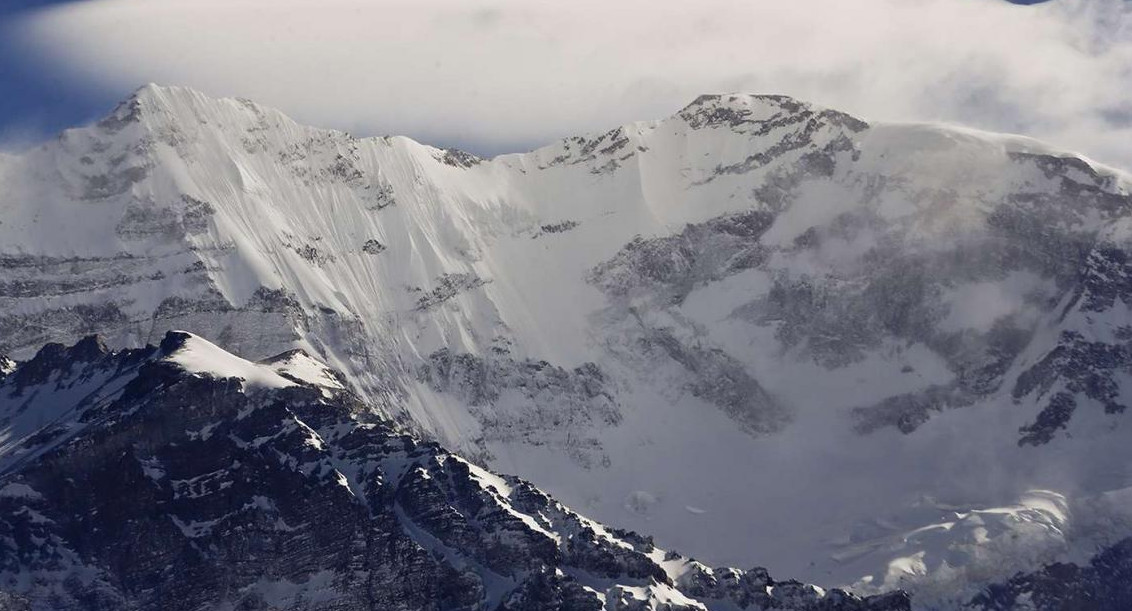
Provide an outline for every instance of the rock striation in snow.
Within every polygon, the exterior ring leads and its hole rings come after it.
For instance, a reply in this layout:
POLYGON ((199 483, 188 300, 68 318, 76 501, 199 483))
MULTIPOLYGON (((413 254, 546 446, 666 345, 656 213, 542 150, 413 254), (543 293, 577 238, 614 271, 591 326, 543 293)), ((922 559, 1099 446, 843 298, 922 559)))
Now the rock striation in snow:
POLYGON ((94 335, 70 347, 50 343, 0 383, 0 415, 4 444, 0 452, 0 608, 53 611, 104 609, 217 610, 250 609, 335 610, 666 610, 907 611, 908 597, 900 592, 866 598, 791 581, 776 581, 764 570, 715 569, 655 546, 650 537, 604 527, 574 512, 521 479, 496 475, 400 430, 393 422, 380 418, 311 356, 296 351, 257 364, 243 360, 190 333, 168 332, 158 346, 112 352, 94 335))
POLYGON ((246 100, 214 99, 189 89, 146 86, 95 125, 69 131, 34 151, 0 159, 0 353, 27 360, 46 341, 72 341, 96 331, 117 348, 157 342, 169 328, 185 328, 248 360, 299 349, 344 374, 341 380, 303 358, 250 385, 279 390, 324 379, 352 389, 378 411, 497 471, 520 475, 601 521, 653 533, 661 543, 722 564, 767 563, 775 572, 877 592, 897 588, 978 592, 983 584, 1072 557, 1129 530, 1119 507, 1098 501, 1130 486, 1132 454, 1123 432, 1132 364, 1131 183, 1126 175, 1027 139, 934 125, 874 124, 782 96, 705 95, 671 117, 564 140, 528 153, 485 159, 396 137, 356 139, 345 133, 306 127, 246 100))

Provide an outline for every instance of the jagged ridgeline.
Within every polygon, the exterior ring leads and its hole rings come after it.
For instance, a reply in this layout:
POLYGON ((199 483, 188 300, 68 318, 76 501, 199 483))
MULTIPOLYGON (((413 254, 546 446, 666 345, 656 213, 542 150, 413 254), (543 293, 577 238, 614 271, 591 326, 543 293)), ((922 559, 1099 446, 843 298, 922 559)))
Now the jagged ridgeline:
POLYGON ((771 578, 765 570, 714 569, 655 546, 650 537, 607 528, 577 514, 523 480, 490 473, 378 417, 327 368, 302 351, 291 351, 257 364, 242 360, 195 336, 171 331, 158 346, 112 352, 93 335, 70 347, 52 343, 6 373, 0 384, 0 416, 8 432, 0 451, 0 610, 162 609, 432 610, 768 609, 842 611, 899 611, 909 608, 903 593, 867 598, 771 578))
POLYGON ((186 329, 253 362, 296 348, 334 369, 365 410, 493 469, 523 477, 602 522, 649 532, 662 544, 723 565, 765 564, 775 573, 875 594, 901 588, 968 601, 987 584, 1088 554, 1132 533, 1130 517, 1119 513, 1132 457, 1124 432, 1132 378, 1131 196, 1127 175, 1031 140, 946 126, 872 123, 779 95, 704 95, 672 116, 560 141, 531 152, 485 159, 396 137, 366 138, 299 125, 280 113, 245 100, 215 99, 189 89, 146 86, 93 126, 70 130, 33 151, 0 157, 0 352, 26 362, 47 342, 71 343, 96 332, 114 349, 157 344, 170 328, 186 329))

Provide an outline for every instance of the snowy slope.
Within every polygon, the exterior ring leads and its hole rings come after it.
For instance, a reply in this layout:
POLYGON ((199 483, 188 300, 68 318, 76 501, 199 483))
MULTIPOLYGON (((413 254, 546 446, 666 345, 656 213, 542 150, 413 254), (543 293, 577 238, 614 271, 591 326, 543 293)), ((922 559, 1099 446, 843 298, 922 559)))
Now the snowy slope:
MULTIPOLYGON (((66 132, 57 140, 0 165, 0 352, 24 358, 39 344, 98 331, 114 345, 136 346, 183 327, 251 360, 299 347, 345 373, 348 383, 385 411, 499 471, 521 475, 599 520, 655 534, 660 542, 721 564, 761 565, 812 581, 879 589, 952 577, 956 565, 979 567, 959 577, 975 583, 1011 574, 1016 564, 994 560, 1018 535, 1029 541, 1022 568, 1092 545, 1093 529, 1072 529, 1076 505, 1130 485, 1122 415, 1132 354, 1128 344, 1130 182, 1125 175, 1027 139, 932 125, 871 125, 840 113, 776 96, 704 96, 672 117, 562 141, 529 153, 484 160, 395 137, 363 139, 298 125, 275 110, 183 89, 146 86, 97 125, 66 132), (985 536, 952 513, 997 520, 985 536), (1050 493, 1065 501, 1055 513, 1029 505, 1050 493)), ((321 375, 296 362, 294 376, 321 375)))

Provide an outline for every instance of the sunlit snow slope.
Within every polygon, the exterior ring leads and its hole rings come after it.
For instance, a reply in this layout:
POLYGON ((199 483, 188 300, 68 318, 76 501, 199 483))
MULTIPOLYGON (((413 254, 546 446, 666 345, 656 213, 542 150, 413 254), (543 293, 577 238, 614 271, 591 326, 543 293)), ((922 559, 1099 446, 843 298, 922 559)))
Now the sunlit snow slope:
POLYGON ((485 160, 396 137, 356 139, 344 133, 300 126, 278 112, 242 100, 213 99, 187 89, 147 86, 95 126, 78 129, 21 156, 0 159, 0 351, 20 359, 44 342, 98 332, 121 346, 155 342, 170 328, 186 328, 252 360, 299 346, 346 373, 350 384, 388 412, 497 470, 526 477, 598 520, 655 534, 660 542, 721 564, 753 565, 823 583, 955 592, 957 583, 977 583, 1080 553, 1129 529, 1111 495, 1130 485, 1125 410, 1132 359, 1129 180, 1122 174, 1026 139, 930 125, 871 125, 844 114, 776 96, 703 96, 672 117, 559 142, 533 152, 485 160))

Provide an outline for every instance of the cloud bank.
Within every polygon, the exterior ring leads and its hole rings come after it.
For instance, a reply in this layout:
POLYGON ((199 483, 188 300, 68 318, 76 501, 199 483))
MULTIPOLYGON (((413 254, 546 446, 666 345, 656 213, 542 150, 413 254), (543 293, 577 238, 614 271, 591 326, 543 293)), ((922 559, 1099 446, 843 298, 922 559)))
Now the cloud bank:
POLYGON ((701 93, 739 91, 788 94, 875 120, 955 122, 991 130, 1025 133, 1125 168, 1132 166, 1132 3, 1124 0, 1057 0, 1032 7, 995 0, 699 0, 695 3, 651 0, 509 0, 400 2, 373 0, 98 0, 60 6, 29 15, 13 28, 19 47, 86 84, 126 92, 145 82, 189 85, 215 95, 239 95, 275 106, 303 122, 346 129, 361 134, 406 134, 425 141, 490 153, 526 149, 568 135, 669 115, 701 93))

